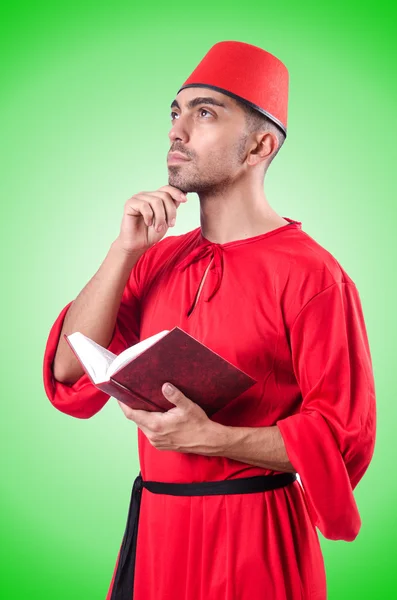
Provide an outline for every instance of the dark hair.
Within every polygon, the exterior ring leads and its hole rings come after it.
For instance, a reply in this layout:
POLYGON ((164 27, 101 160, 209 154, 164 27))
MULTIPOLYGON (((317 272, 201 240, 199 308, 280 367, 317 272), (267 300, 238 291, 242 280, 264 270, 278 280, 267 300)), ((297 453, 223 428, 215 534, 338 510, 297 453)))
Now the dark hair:
POLYGON ((269 118, 255 109, 240 100, 235 100, 244 111, 246 119, 246 131, 248 134, 259 131, 271 131, 276 135, 278 142, 278 147, 271 157, 268 164, 274 159, 286 139, 286 136, 282 129, 269 118))

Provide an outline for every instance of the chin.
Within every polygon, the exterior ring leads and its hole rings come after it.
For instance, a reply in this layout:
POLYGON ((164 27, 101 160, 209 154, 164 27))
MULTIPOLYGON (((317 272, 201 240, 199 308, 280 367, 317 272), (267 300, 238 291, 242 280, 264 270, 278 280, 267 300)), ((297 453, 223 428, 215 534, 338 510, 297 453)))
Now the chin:
POLYGON ((182 191, 184 191, 182 186, 186 185, 186 183, 183 179, 183 178, 169 171, 168 184, 173 186, 176 187, 182 191))
MULTIPOLYGON (((202 182, 198 181, 193 177, 189 178, 182 175, 178 169, 178 167, 174 170, 169 166, 168 180, 168 184, 175 187, 179 189, 185 193, 195 193, 203 187, 202 182)), ((207 186, 204 186, 204 189, 207 189, 207 186)))

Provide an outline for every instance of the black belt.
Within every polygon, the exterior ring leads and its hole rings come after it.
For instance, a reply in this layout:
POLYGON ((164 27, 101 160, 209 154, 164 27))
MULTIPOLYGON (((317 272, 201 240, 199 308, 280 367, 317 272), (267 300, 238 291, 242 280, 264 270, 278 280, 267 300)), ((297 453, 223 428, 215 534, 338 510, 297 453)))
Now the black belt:
POLYGON ((296 473, 287 472, 282 474, 253 476, 252 477, 231 479, 227 480, 186 483, 169 483, 153 481, 143 481, 140 473, 136 478, 133 485, 126 526, 120 550, 119 558, 110 600, 131 600, 133 596, 134 574, 138 525, 142 487, 153 493, 181 496, 195 496, 252 493, 270 490, 285 486, 293 482, 297 479, 296 473))

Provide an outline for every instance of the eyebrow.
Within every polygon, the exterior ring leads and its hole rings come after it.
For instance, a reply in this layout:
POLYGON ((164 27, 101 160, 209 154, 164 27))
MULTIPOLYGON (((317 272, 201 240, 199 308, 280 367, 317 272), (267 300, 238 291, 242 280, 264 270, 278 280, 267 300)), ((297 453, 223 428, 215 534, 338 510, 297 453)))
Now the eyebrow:
MULTIPOLYGON (((219 106, 226 109, 227 108, 225 104, 213 97, 196 97, 189 101, 186 105, 188 109, 194 108, 196 106, 200 104, 209 104, 219 106)), ((175 99, 171 104, 170 108, 176 108, 180 109, 179 103, 175 99)))

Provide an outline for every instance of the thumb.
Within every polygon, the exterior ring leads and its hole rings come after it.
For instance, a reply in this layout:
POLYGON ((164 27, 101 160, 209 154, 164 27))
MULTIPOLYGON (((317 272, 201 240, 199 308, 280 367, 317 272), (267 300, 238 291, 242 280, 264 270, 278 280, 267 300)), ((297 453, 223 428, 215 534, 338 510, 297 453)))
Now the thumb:
POLYGON ((183 404, 187 399, 183 393, 177 388, 168 382, 162 386, 162 391, 165 397, 171 402, 177 406, 183 404))

